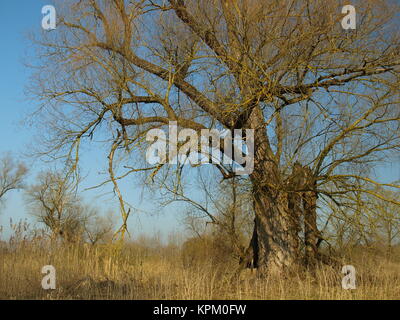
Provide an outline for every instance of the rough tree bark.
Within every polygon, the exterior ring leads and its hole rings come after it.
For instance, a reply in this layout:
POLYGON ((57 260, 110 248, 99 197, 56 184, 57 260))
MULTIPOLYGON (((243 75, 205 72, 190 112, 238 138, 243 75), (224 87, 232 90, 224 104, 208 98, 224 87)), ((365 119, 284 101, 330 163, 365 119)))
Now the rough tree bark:
POLYGON ((261 274, 286 274, 297 271, 300 266, 305 266, 309 268, 314 268, 317 260, 317 246, 318 232, 316 220, 316 205, 317 195, 315 191, 315 181, 309 168, 305 168, 296 162, 290 177, 284 177, 279 170, 279 164, 270 147, 270 143, 263 127, 262 111, 254 107, 250 120, 250 127, 255 130, 254 170, 250 177, 253 186, 255 217, 255 224, 252 238, 249 247, 240 263, 240 267, 257 267, 261 274), (300 239, 300 233, 303 229, 305 239, 300 239))
POLYGON ((257 106, 253 110, 249 120, 249 127, 255 130, 254 153, 254 171, 250 176, 253 187, 255 216, 255 226, 251 243, 253 258, 253 265, 258 268, 261 272, 276 273, 281 273, 294 268, 298 263, 299 258, 298 253, 299 249, 298 234, 299 219, 295 218, 297 214, 294 210, 290 210, 290 208, 288 192, 282 189, 283 180, 279 173, 279 169, 277 161, 271 149, 270 144, 263 125, 263 117, 262 112, 257 106))
MULTIPOLYGON (((303 194, 304 215, 305 247, 305 264, 309 269, 313 270, 315 267, 317 262, 318 254, 317 242, 318 240, 317 215, 316 211, 317 205, 317 193, 314 191, 308 191, 303 194)), ((306 168, 306 173, 308 186, 310 190, 315 190, 315 180, 312 176, 310 168, 306 168)))

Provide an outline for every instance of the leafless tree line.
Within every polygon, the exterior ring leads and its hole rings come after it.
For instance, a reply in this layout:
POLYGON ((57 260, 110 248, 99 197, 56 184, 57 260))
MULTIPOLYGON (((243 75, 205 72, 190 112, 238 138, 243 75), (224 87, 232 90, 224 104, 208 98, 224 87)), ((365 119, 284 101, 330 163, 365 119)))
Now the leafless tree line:
POLYGON ((110 216, 106 217, 102 216, 97 210, 84 204, 81 198, 77 195, 76 182, 64 173, 56 171, 48 171, 40 173, 36 179, 35 184, 27 186, 25 181, 27 177, 28 171, 26 167, 22 162, 18 163, 12 156, 7 155, 0 159, 0 200, 4 200, 6 195, 11 191, 24 189, 24 193, 28 207, 39 223, 39 227, 44 229, 51 239, 71 243, 82 241, 87 241, 93 244, 110 239, 113 235, 114 222, 110 216))

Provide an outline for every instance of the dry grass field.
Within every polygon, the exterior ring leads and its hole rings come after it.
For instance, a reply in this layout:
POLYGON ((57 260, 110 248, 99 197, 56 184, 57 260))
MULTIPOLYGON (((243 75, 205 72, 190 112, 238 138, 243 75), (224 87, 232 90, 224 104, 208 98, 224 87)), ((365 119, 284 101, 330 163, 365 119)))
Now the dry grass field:
MULTIPOLYGON (((4 49, 0 51, 1 138, 0 147, 0 300, 400 300, 400 0, 357 0, 351 1, 297 0, 53 0, 49 6, 39 1, 0 1, 0 27, 4 49), (346 270, 355 270, 355 288, 345 288, 346 270), (4 220, 10 218, 10 227, 1 227, 4 220), (52 276, 51 289, 43 281, 52 276), (165 237, 166 230, 180 230, 165 237), (252 265, 258 268, 241 270, 252 265)), ((152 315, 162 315, 161 308, 152 315)))
POLYGON ((280 278, 257 278, 256 273, 249 270, 242 272, 239 278, 231 278, 237 266, 237 261, 216 257, 216 253, 205 248, 189 251, 177 245, 157 245, 147 246, 143 243, 130 243, 123 246, 116 244, 91 245, 83 244, 51 246, 36 239, 14 239, 2 244, 0 254, 0 299, 245 299, 400 299, 400 254, 394 250, 389 256, 381 252, 363 249, 354 250, 343 258, 343 265, 350 264, 355 266, 357 273, 357 288, 353 290, 343 290, 341 284, 341 267, 334 267, 321 266, 314 277, 303 272, 286 279, 280 278), (44 276, 41 272, 43 265, 53 265, 56 270, 56 290, 43 290, 40 282, 44 276))

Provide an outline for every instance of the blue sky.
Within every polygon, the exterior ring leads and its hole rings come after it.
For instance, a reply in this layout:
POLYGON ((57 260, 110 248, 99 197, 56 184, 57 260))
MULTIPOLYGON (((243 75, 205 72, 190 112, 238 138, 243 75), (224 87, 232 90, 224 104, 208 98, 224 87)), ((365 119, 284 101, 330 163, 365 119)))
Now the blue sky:
MULTIPOLYGON (((27 114, 35 108, 35 101, 28 101, 24 94, 25 87, 28 83, 31 70, 24 65, 30 49, 30 42, 26 36, 27 32, 41 28, 42 15, 41 10, 44 5, 51 4, 51 0, 0 0, 0 36, 2 43, 2 47, 0 51, 0 106, 1 110, 0 125, 0 156, 7 152, 11 152, 14 157, 27 163, 30 169, 30 173, 27 183, 32 184, 37 173, 42 170, 46 169, 46 164, 24 158, 24 153, 32 142, 33 130, 22 123, 27 114)), ((143 233, 150 235, 160 231, 163 236, 174 231, 181 233, 183 229, 177 210, 167 209, 159 215, 159 208, 148 201, 149 197, 140 197, 141 189, 133 179, 127 179, 120 185, 127 200, 134 206, 149 213, 132 213, 129 221, 130 231, 133 237, 143 233)), ((14 221, 25 219, 33 223, 34 219, 29 213, 25 205, 23 191, 13 191, 6 196, 6 201, 0 209, 0 223, 5 229, 2 237, 7 237, 10 232, 8 227, 10 218, 14 221)), ((83 160, 84 172, 89 174, 82 187, 93 186, 103 181, 104 176, 101 176, 97 173, 104 170, 107 163, 103 153, 95 150, 90 150, 89 154, 83 154, 83 160)), ((112 189, 110 185, 100 190, 83 192, 86 201, 103 210, 111 209, 115 213, 117 226, 120 222, 117 200, 110 192, 112 189)))

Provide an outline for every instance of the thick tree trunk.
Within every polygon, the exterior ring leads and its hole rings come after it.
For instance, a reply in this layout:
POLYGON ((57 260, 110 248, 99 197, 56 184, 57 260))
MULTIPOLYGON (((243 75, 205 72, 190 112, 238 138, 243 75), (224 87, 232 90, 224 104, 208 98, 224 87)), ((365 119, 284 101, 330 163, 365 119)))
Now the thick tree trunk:
POLYGON ((315 182, 308 168, 304 168, 296 162, 290 177, 283 177, 279 169, 279 163, 271 149, 268 137, 263 126, 263 118, 260 109, 255 109, 250 117, 251 128, 255 129, 254 162, 254 171, 250 176, 253 188, 255 223, 252 240, 244 258, 241 262, 241 266, 257 267, 261 273, 278 274, 287 274, 298 270, 298 267, 306 265, 310 268, 314 268, 317 260, 317 248, 318 232, 316 220, 316 207, 317 195, 315 191, 315 182), (300 239, 301 231, 304 231, 304 238, 300 239))
MULTIPOLYGON (((304 266, 311 270, 315 268, 318 258, 318 246, 319 232, 317 226, 317 216, 316 212, 317 204, 317 193, 314 191, 301 192, 292 190, 300 190, 303 188, 310 188, 310 183, 303 184, 299 187, 291 178, 288 183, 295 183, 290 185, 284 190, 278 190, 263 186, 260 177, 262 173, 252 175, 254 197, 255 219, 255 226, 251 243, 254 264, 263 272, 276 273, 287 273, 293 271, 297 271, 299 266, 304 266), (300 237, 303 230, 304 238, 300 237)), ((308 175, 304 177, 308 180, 308 175)))
POLYGON ((284 182, 279 172, 279 166, 271 149, 270 144, 263 125, 263 117, 260 110, 256 108, 253 112, 250 118, 251 127, 255 129, 254 164, 254 170, 250 177, 252 182, 253 188, 255 215, 255 230, 257 242, 257 246, 253 250, 254 254, 257 258, 257 266, 262 273, 276 273, 280 274, 289 272, 297 267, 299 262, 299 248, 298 233, 300 223, 297 210, 298 205, 293 205, 293 201, 298 201, 294 198, 289 196, 289 193, 282 188, 284 182))
POLYGON ((258 246, 258 261, 257 265, 261 272, 267 272, 273 274, 281 274, 290 272, 296 269, 299 263, 299 246, 297 230, 298 228, 294 226, 294 222, 288 205, 288 195, 285 191, 272 196, 258 191, 255 195, 256 226, 257 230, 258 246))

